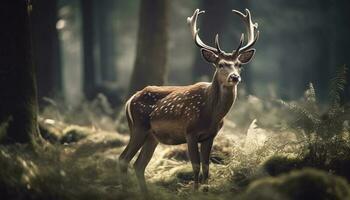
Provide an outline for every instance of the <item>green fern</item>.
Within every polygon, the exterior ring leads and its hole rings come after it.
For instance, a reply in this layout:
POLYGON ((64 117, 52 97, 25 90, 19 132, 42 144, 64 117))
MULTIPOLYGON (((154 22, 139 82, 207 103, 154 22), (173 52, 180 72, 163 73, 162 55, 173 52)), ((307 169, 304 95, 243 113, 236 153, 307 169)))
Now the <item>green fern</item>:
POLYGON ((320 122, 319 117, 318 119, 318 114, 311 111, 304 106, 303 105, 299 105, 296 103, 289 103, 282 100, 278 101, 283 105, 290 111, 295 114, 295 119, 291 122, 289 123, 290 127, 298 130, 302 130, 308 135, 316 131, 317 128, 320 122))
POLYGON ((313 85, 310 81, 308 89, 305 91, 304 96, 307 102, 311 104, 316 104, 317 102, 316 97, 316 93, 313 85))
POLYGON ((336 72, 335 77, 331 79, 330 83, 329 94, 330 99, 331 107, 338 107, 341 102, 341 94, 344 90, 346 85, 347 80, 346 82, 347 69, 346 65, 343 65, 337 69, 336 72))
POLYGON ((313 113, 313 115, 317 116, 318 118, 318 114, 317 112, 319 109, 317 102, 317 99, 315 90, 313 84, 310 82, 307 90, 304 92, 305 106, 309 111, 313 113))
POLYGON ((345 65, 344 65, 337 69, 335 77, 331 81, 329 93, 330 97, 330 103, 325 113, 321 113, 317 101, 316 96, 316 92, 314 88, 312 83, 310 83, 308 88, 304 94, 304 102, 292 103, 285 102, 282 100, 278 101, 287 108, 290 112, 294 113, 294 121, 289 122, 289 126, 293 128, 297 128, 302 130, 309 135, 312 133, 316 133, 316 135, 324 139, 329 138, 342 133, 343 131, 343 125, 345 121, 349 119, 350 113, 349 105, 341 105, 341 92, 343 92, 346 85, 346 77, 347 69, 345 65))

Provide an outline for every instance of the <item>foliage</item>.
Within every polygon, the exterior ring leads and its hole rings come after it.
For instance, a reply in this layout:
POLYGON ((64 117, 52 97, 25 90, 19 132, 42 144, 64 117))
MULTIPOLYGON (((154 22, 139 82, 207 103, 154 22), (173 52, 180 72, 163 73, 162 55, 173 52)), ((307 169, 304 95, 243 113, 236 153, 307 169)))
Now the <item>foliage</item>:
MULTIPOLYGON (((350 140, 349 123, 345 117, 349 109, 343 104, 340 93, 343 83, 344 70, 339 69, 337 77, 331 84, 332 96, 339 94, 326 110, 322 108, 316 97, 316 92, 311 83, 302 101, 294 102, 282 102, 278 105, 274 102, 251 96, 238 100, 235 110, 225 119, 224 127, 215 139, 211 156, 209 185, 202 185, 199 192, 193 192, 192 187, 193 181, 192 168, 188 160, 186 145, 174 146, 159 145, 146 170, 146 177, 150 190, 149 199, 304 199, 311 194, 318 194, 329 199, 341 199, 349 196, 349 188, 343 179, 331 174, 340 175, 350 180, 350 140), (318 168, 328 172, 329 174, 304 167, 318 168), (280 110, 282 105, 287 108, 288 115, 280 110), (237 116, 237 112, 247 114, 237 116), (284 124, 293 129, 286 129, 284 124), (207 187, 210 192, 203 192, 207 187), (313 187, 305 187, 308 183, 313 187)), ((140 193, 133 171, 126 177, 117 170, 117 158, 127 143, 128 136, 115 132, 116 126, 126 126, 124 109, 117 116, 119 123, 115 123, 115 111, 102 96, 91 102, 84 102, 77 108, 70 108, 59 102, 47 99, 51 104, 43 109, 39 119, 41 133, 51 144, 45 147, 35 147, 34 151, 23 145, 0 146, 0 191, 7 199, 144 199, 146 195, 140 193)), ((6 131, 6 122, 0 125, 0 133, 6 131)))
POLYGON ((115 131, 116 127, 115 119, 118 108, 113 108, 106 97, 100 93, 91 101, 84 100, 82 103, 77 106, 73 107, 64 103, 64 101, 60 99, 54 99, 44 98, 48 105, 43 108, 40 113, 41 117, 46 119, 50 119, 61 122, 69 124, 75 124, 83 126, 89 126, 94 127, 97 129, 102 129, 110 131, 115 131))
POLYGON ((294 119, 288 124, 293 128, 306 134, 307 138, 311 138, 314 133, 314 136, 326 140, 334 136, 339 135, 343 133, 343 126, 350 118, 350 109, 349 105, 342 104, 341 99, 341 92, 344 90, 346 82, 346 73, 347 69, 346 66, 342 66, 337 70, 336 75, 331 81, 330 90, 329 92, 330 96, 330 103, 326 111, 322 112, 320 104, 317 102, 316 93, 312 83, 309 84, 309 88, 305 92, 304 97, 304 101, 296 103, 290 103, 280 100, 280 103, 284 105, 287 109, 294 113, 294 119))
MULTIPOLYGON (((45 119, 40 122, 56 131, 57 138, 62 138, 76 129, 86 136, 72 143, 61 144, 57 143, 44 148, 39 147, 33 152, 24 145, 0 147, 0 191, 10 199, 143 199, 145 194, 140 194, 138 186, 135 181, 135 176, 132 169, 126 180, 125 176, 118 173, 116 157, 122 150, 126 142, 125 136, 116 133, 110 134, 104 131, 91 130, 91 127, 83 127, 45 119), (120 185, 120 180, 125 180, 124 187, 120 185)), ((252 195, 249 188, 245 193, 246 187, 251 188, 258 182, 268 175, 261 165, 267 160, 277 154, 293 158, 302 154, 298 150, 300 146, 287 131, 281 135, 272 133, 263 143, 251 143, 262 134, 270 135, 266 130, 256 127, 253 122, 249 128, 247 137, 230 134, 231 129, 224 128, 223 133, 219 134, 214 143, 211 167, 211 175, 209 181, 209 192, 202 192, 194 193, 192 189, 192 169, 190 163, 186 161, 185 148, 179 148, 159 145, 147 169, 146 175, 150 188, 150 199, 237 199, 252 195), (220 158, 222 162, 215 162, 220 158), (252 149, 252 145, 258 145, 252 149)), ((269 193, 271 189, 267 186, 265 193, 269 193)), ((347 169, 347 165, 343 165, 343 169, 347 169)), ((201 190, 208 186, 203 185, 201 190)))
POLYGON ((283 173, 296 168, 309 167, 313 167, 326 170, 345 177, 350 180, 349 174, 345 168, 350 166, 348 161, 350 160, 350 146, 349 129, 348 125, 350 117, 350 107, 342 102, 341 93, 344 90, 346 82, 346 74, 347 69, 344 65, 337 70, 336 75, 331 81, 330 90, 330 102, 327 108, 321 112, 321 104, 317 101, 316 92, 311 82, 308 88, 305 92, 303 101, 297 102, 288 102, 280 101, 292 114, 290 119, 287 119, 287 125, 298 133, 302 135, 301 140, 305 143, 303 152, 297 159, 293 159, 285 157, 275 157, 265 163, 265 169, 272 175, 283 173))
MULTIPOLYGON (((120 176, 116 168, 116 163, 109 158, 102 158, 103 149, 98 149, 94 148, 91 153, 80 154, 79 148, 73 148, 66 146, 51 146, 46 149, 35 149, 40 154, 35 154, 25 146, 17 146, 9 147, 0 147, 0 163, 1 167, 0 176, 0 190, 3 198, 8 199, 104 199, 141 199, 141 195, 134 191, 125 189, 121 192, 121 188, 114 188, 119 184, 120 176)), ((129 184, 135 184, 133 180, 129 184)))
POLYGON ((264 163, 264 168, 270 175, 275 176, 279 175, 280 174, 289 172, 295 169, 301 168, 302 166, 302 162, 299 158, 291 157, 293 158, 282 156, 274 156, 272 157, 264 163))
MULTIPOLYGON (((73 142, 63 144, 56 142, 45 148, 37 147, 34 152, 24 146, 0 146, 0 166, 2 166, 0 173, 0 190, 10 198, 23 199, 135 199, 142 199, 144 195, 139 193, 138 185, 134 182, 135 177, 132 169, 126 183, 126 189, 121 187, 120 181, 123 176, 118 173, 116 157, 122 150, 128 138, 117 133, 112 134, 101 130, 97 131, 87 127, 78 126, 48 119, 40 119, 41 127, 57 137, 59 142, 72 132, 81 132, 85 137, 73 142)), ((211 159, 211 177, 209 181, 209 193, 192 193, 192 168, 185 155, 186 148, 179 148, 159 145, 154 156, 147 169, 146 177, 149 183, 152 199, 222 199, 233 198, 253 181, 265 175, 262 171, 257 168, 260 164, 275 152, 274 146, 280 143, 281 138, 274 138, 272 143, 267 142, 258 147, 253 151, 246 151, 244 143, 246 143, 245 138, 236 139, 229 137, 229 129, 225 129, 223 133, 219 135, 214 143, 211 159), (180 157, 170 155, 181 155, 180 157)), ((258 134, 263 130, 253 128, 249 132, 258 134)), ((248 138, 254 140, 253 136, 248 138)), ((206 189, 204 185, 201 190, 206 189)))

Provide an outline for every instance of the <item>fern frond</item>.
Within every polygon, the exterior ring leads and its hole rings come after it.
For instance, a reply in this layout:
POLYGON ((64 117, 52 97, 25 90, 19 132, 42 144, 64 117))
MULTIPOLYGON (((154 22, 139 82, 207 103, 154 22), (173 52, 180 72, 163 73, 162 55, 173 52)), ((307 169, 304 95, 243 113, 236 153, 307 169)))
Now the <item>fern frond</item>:
POLYGON ((331 79, 330 84, 330 88, 329 95, 330 99, 331 107, 338 107, 340 103, 341 97, 341 92, 344 91, 346 83, 347 68, 346 65, 341 65, 336 71, 335 77, 331 79))
POLYGON ((315 104, 317 102, 316 99, 316 93, 314 88, 313 83, 310 82, 309 85, 308 89, 305 91, 304 96, 307 102, 310 103, 315 104))
POLYGON ((310 82, 306 91, 304 92, 305 106, 309 111, 313 113, 313 115, 318 115, 318 106, 316 96, 316 92, 314 87, 312 83, 310 82))
POLYGON ((290 111, 296 114, 298 119, 302 121, 303 121, 303 119, 307 120, 311 123, 313 127, 317 127, 320 123, 321 121, 318 117, 318 116, 312 113, 306 109, 294 103, 289 103, 282 100, 277 101, 284 106, 290 111))

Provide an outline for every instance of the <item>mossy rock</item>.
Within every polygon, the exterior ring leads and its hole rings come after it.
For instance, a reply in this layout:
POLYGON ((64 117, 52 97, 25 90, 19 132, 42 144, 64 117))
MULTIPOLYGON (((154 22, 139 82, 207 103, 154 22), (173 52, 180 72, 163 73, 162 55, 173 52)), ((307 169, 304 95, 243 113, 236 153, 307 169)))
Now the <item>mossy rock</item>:
POLYGON ((280 156, 276 156, 272 157, 263 164, 263 167, 269 175, 274 176, 281 175, 279 174, 290 172, 291 170, 298 169, 302 168, 303 163, 302 160, 301 160, 297 158, 292 158, 280 156))
POLYGON ((289 173, 285 174, 275 177, 271 177, 265 178, 255 181, 249 185, 244 196, 244 199, 258 199, 260 200, 269 199, 304 200, 316 199, 321 200, 339 200, 350 199, 350 189, 348 184, 345 179, 325 172, 323 171, 310 168, 307 168, 302 170, 296 170, 289 173))

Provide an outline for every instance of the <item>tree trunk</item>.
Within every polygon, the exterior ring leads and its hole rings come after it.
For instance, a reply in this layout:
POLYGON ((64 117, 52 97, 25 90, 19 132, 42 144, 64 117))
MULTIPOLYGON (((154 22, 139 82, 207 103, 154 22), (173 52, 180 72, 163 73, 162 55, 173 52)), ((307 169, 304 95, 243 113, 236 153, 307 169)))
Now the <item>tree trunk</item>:
POLYGON ((32 33, 33 37, 34 64, 37 70, 38 94, 39 99, 43 97, 51 97, 61 91, 61 77, 62 79, 61 71, 59 49, 59 45, 58 34, 56 29, 57 15, 57 0, 35 0, 33 3, 33 10, 31 14, 32 23, 32 30, 36 30, 32 33))
POLYGON ((85 97, 89 99, 93 98, 96 80, 95 79, 95 68, 94 61, 95 63, 93 50, 94 50, 94 26, 93 19, 93 0, 81 0, 82 18, 82 24, 83 46, 83 62, 84 76, 83 85, 84 89, 85 97))
POLYGON ((0 4, 0 22, 2 26, 0 33, 0 88, 1 92, 0 103, 0 122, 8 122, 6 134, 1 138, 1 143, 27 143, 32 142, 34 138, 39 138, 39 134, 37 124, 37 98, 35 78, 35 70, 32 63, 30 26, 27 1, 23 0, 2 0, 0 4))
POLYGON ((136 59, 134 65, 134 70, 131 77, 129 92, 130 95, 148 85, 163 85, 165 80, 166 68, 167 60, 168 28, 169 0, 142 0, 141 3, 139 19, 139 24, 136 59))
POLYGON ((104 0, 96 4, 97 8, 97 14, 96 12, 97 22, 97 26, 99 46, 99 61, 101 73, 101 81, 115 81, 116 75, 114 59, 115 55, 114 42, 115 34, 112 15, 115 10, 115 4, 116 0, 104 0))

